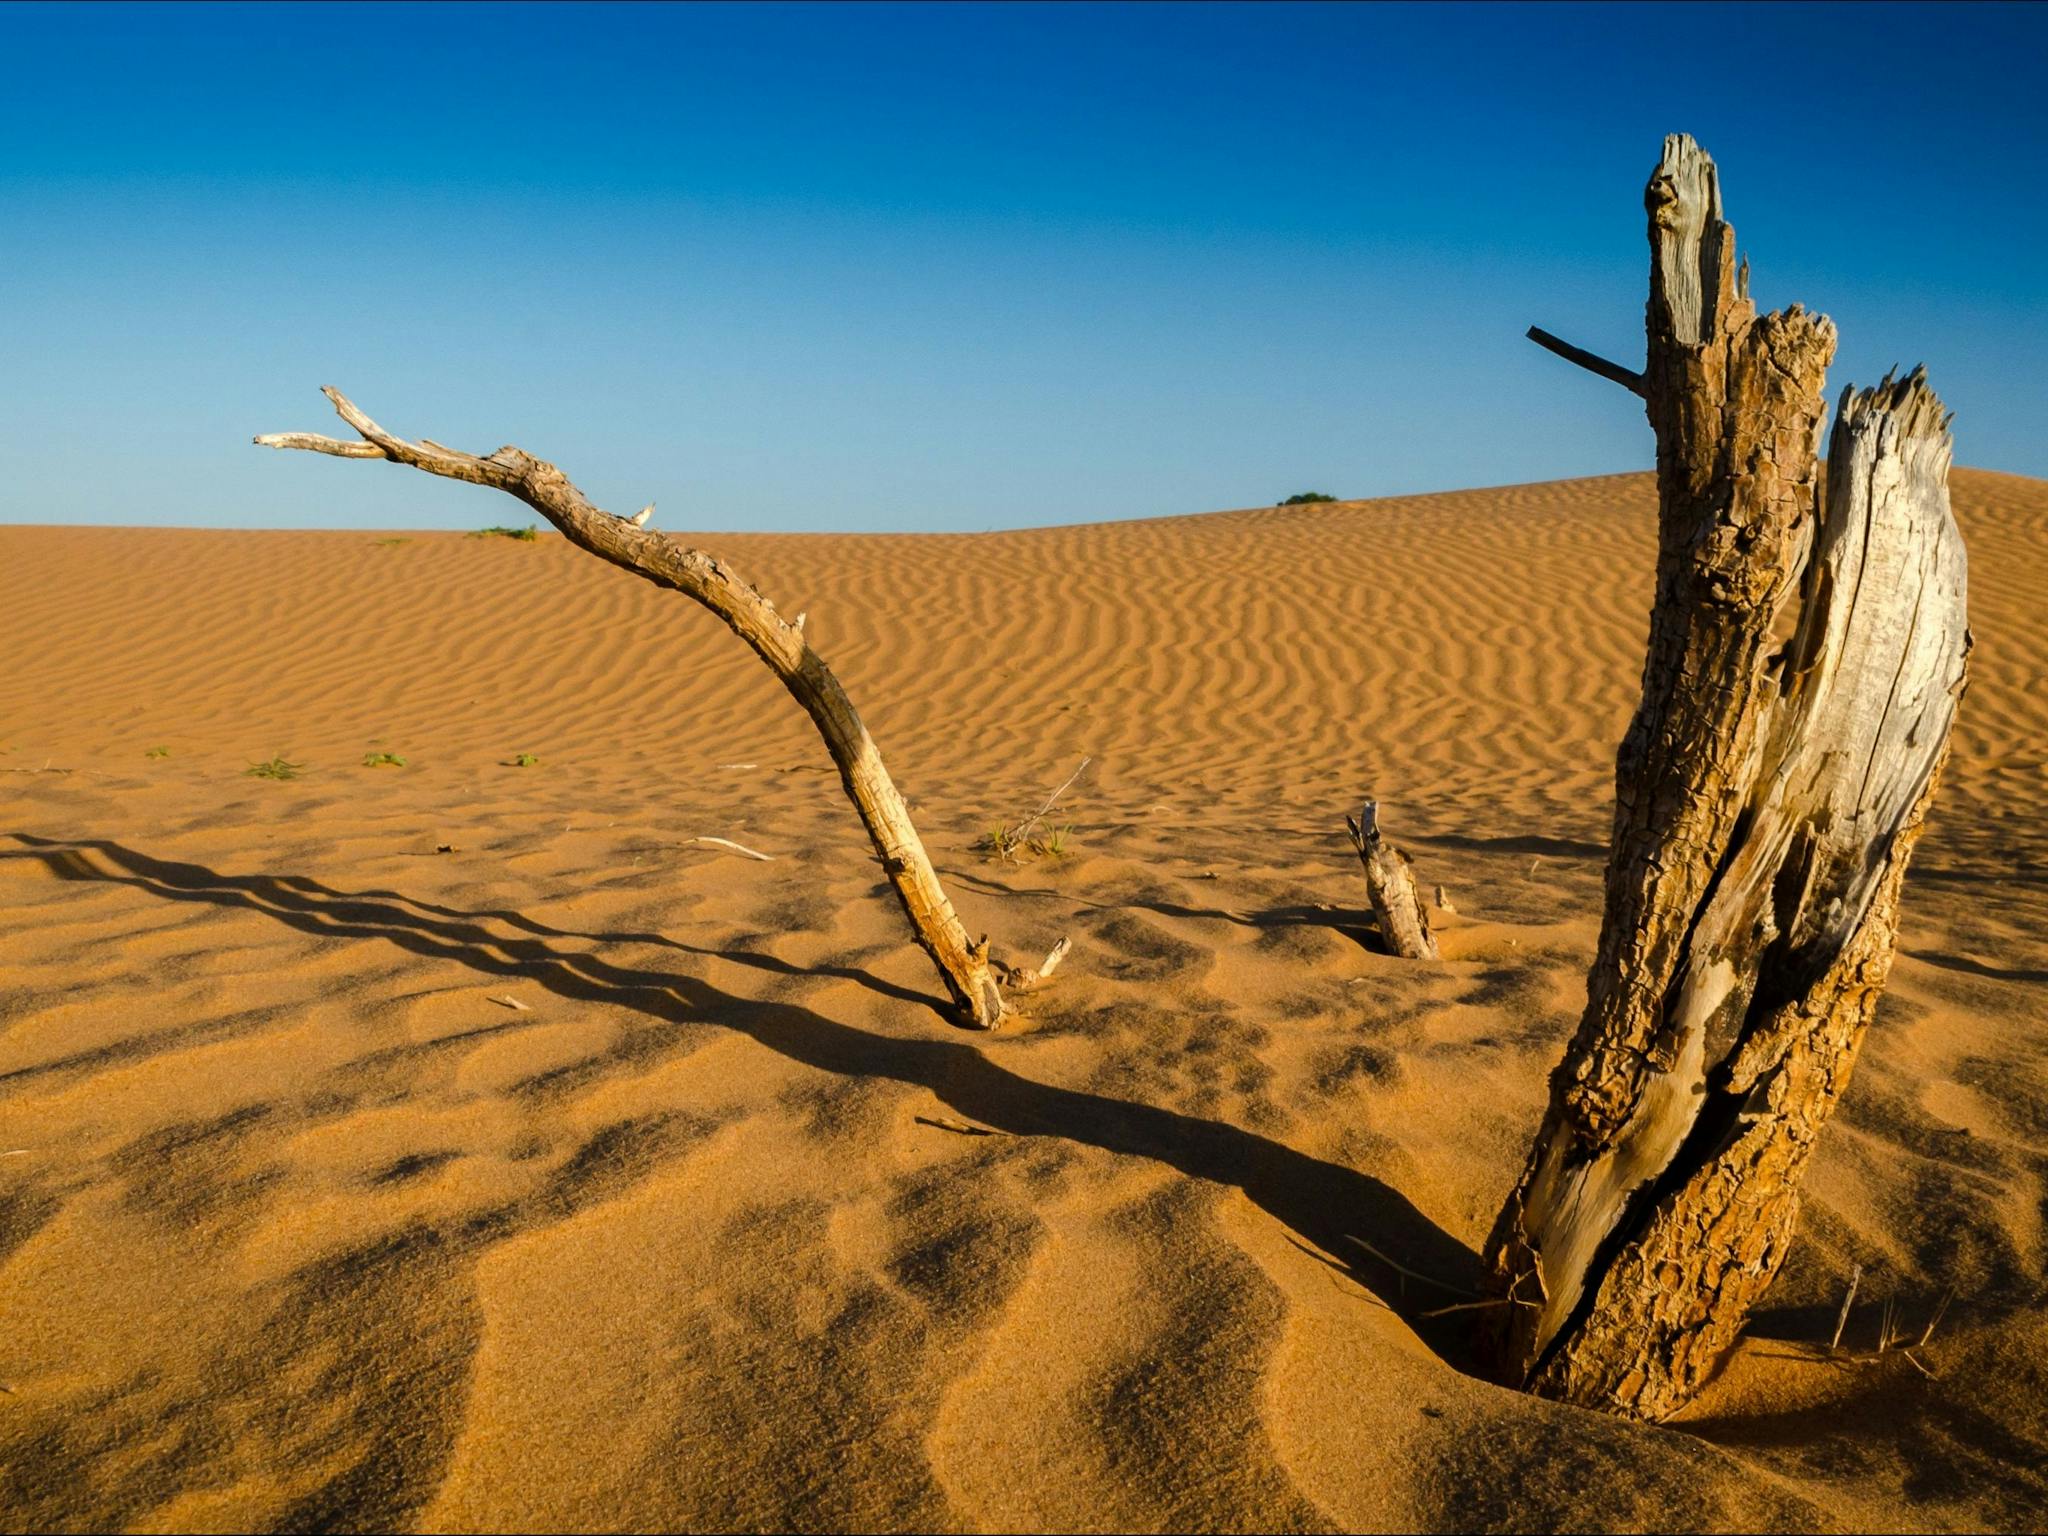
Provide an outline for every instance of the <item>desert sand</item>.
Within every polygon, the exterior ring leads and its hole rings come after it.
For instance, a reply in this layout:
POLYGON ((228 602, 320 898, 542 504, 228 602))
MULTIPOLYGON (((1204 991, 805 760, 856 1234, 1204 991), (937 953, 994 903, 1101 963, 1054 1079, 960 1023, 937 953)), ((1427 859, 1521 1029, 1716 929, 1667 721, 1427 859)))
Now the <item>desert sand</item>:
MULTIPOLYGON (((1060 978, 996 1037, 954 1030, 808 722, 714 618, 547 537, 0 527, 0 1525, 40 1529, 347 1528, 2023 1528, 2048 1520, 2048 690, 2048 482, 1957 470, 1978 647, 1948 775, 1911 875, 1892 985, 1810 1179, 1798 1248, 1728 1369, 1678 1422, 1638 1427, 1505 1391, 1469 1374, 1460 1301, 1576 1018, 1597 930, 1614 750, 1634 700, 1649 601, 1655 492, 1647 476, 977 536, 695 536, 807 622, 877 737, 969 928, 1018 961, 1073 937, 1060 978), (1379 954, 1340 815, 1370 795, 1422 878, 1449 891, 1440 964, 1379 954), (1064 855, 1006 865, 975 850, 985 828, 1024 815, 1085 756, 1064 855), (1915 1338, 1946 1292, 1955 1299, 1925 1349, 1872 1356, 1887 1305, 1915 1338), (1838 1357, 1826 1349, 1853 1265, 1863 1277, 1838 1357), (288 782, 245 774, 276 753, 304 768, 288 782)), ((517 509, 456 486, 483 525, 517 509)))

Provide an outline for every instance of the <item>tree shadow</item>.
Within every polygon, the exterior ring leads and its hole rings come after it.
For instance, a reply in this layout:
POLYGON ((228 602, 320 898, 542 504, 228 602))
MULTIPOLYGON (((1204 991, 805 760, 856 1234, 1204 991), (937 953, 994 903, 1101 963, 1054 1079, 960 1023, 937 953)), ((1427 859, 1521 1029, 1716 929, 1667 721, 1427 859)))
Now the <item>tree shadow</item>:
POLYGON ((1325 928, 1351 939, 1370 952, 1385 954, 1393 953, 1378 932, 1377 919, 1368 909, 1338 908, 1299 903, 1273 907, 1239 910, 1195 906, 1158 899, 1133 898, 1112 902, 1094 901, 1071 892, 1047 887, 1013 887, 968 871, 945 870, 946 879, 997 897, 1043 897, 1098 911, 1138 910, 1181 919, 1210 919, 1263 930, 1296 926, 1325 928))
POLYGON ((1813 1369, 1841 1372, 1845 1389, 1828 1397, 1824 1412, 1811 1407, 1686 1417, 1669 1426, 1729 1450, 1789 1454, 1813 1476, 1865 1482, 1872 1466, 1888 1461, 1905 1469, 1900 1490, 1906 1508, 1920 1508, 1933 1501, 1965 1502, 1989 1528, 2036 1528, 2045 1488, 2043 1446, 2027 1424, 2007 1423, 1965 1383, 1921 1378, 1899 1354, 1888 1359, 1847 1362, 1813 1357, 1813 1369))
MULTIPOLYGON (((106 839, 56 840, 14 832, 20 851, 0 852, 0 860, 35 859, 59 879, 124 885, 163 899, 251 910, 315 937, 385 940, 418 955, 452 961, 488 975, 519 978, 572 1001, 630 1008, 666 1025, 709 1025, 734 1030, 792 1061, 829 1074, 886 1078, 925 1089, 966 1119, 1015 1136, 1048 1136, 1165 1164, 1190 1177, 1237 1189, 1399 1314, 1442 1359, 1460 1370, 1476 1370, 1469 1316, 1425 1317, 1442 1297, 1421 1298, 1403 1271, 1467 1293, 1476 1289, 1478 1257, 1390 1186, 1364 1173, 1317 1159, 1249 1130, 1155 1106, 1039 1082, 1010 1071, 987 1054, 1004 1046, 1003 1038, 896 1038, 851 1027, 792 1003, 743 998, 686 975, 631 968, 552 946, 550 938, 671 943, 648 935, 571 935, 511 914, 461 912, 386 892, 343 892, 300 877, 221 874, 202 865, 162 860, 106 839), (482 925, 487 918, 533 935, 511 939, 482 925)), ((848 968, 830 971, 892 998, 937 1006, 939 1001, 848 968)), ((797 969, 769 957, 674 947, 795 974, 797 969)))
POLYGON ((2048 969, 2031 968, 2004 968, 1958 955, 1926 950, 1902 950, 1909 958, 1940 968, 1979 976, 1994 980, 2037 983, 2048 980, 2048 969))
POLYGON ((1534 855, 1564 859, 1605 859, 1609 851, 1607 843, 1529 834, 1497 837, 1484 837, 1462 834, 1442 833, 1431 835, 1416 833, 1407 839, 1418 846, 1453 848, 1485 853, 1534 855))

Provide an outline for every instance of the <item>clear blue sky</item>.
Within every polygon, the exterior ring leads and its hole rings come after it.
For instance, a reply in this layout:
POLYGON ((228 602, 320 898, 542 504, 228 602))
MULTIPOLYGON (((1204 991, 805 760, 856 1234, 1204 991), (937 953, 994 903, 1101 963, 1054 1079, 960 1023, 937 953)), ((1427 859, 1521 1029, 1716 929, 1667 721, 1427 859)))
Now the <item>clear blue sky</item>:
POLYGON ((519 511, 476 490, 376 466, 260 451, 250 434, 333 424, 317 386, 335 382, 393 429, 484 450, 509 440, 556 461, 614 510, 658 499, 668 529, 973 529, 1258 505, 1306 488, 1362 497, 1646 468, 1652 440, 1632 399, 1523 341, 1531 322, 1625 361, 1639 361, 1646 261, 1640 193, 1665 131, 1690 130, 1714 153, 1760 303, 1824 309, 1844 336, 1834 386, 1923 360, 1957 415, 1960 462, 2048 476, 2048 7, 1864 6, 424 7, 0 7, 0 520, 296 526, 475 526, 519 511))

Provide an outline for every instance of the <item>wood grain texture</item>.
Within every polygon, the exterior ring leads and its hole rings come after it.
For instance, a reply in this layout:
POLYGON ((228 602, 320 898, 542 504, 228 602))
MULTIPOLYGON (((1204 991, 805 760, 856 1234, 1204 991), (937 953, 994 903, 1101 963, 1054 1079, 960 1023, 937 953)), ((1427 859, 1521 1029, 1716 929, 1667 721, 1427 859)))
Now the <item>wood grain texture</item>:
POLYGON ((1392 953, 1403 958, 1433 960, 1440 958, 1439 946, 1430 929, 1426 911, 1418 895, 1410 860, 1404 852, 1384 838, 1378 823, 1377 803, 1368 801, 1356 820, 1346 816, 1346 826, 1364 869, 1369 899, 1383 939, 1392 953))
POLYGON ((1844 398, 1831 448, 1826 509, 1816 514, 1816 448, 1833 327, 1797 308, 1758 318, 1737 272, 1712 160, 1683 136, 1671 139, 1647 193, 1652 251, 1647 408, 1659 445, 1659 565, 1641 702, 1620 751, 1604 925, 1581 1026, 1552 1082, 1551 1103, 1526 1171, 1498 1221, 1486 1258, 1503 1309, 1499 1365, 1504 1378, 1579 1404, 1660 1419, 1684 1405, 1729 1347, 1786 1250, 1810 1144, 1839 1094, 1890 962, 1899 882, 1948 741, 1968 650, 1962 546, 1947 504, 1948 421, 1922 375, 1844 398))

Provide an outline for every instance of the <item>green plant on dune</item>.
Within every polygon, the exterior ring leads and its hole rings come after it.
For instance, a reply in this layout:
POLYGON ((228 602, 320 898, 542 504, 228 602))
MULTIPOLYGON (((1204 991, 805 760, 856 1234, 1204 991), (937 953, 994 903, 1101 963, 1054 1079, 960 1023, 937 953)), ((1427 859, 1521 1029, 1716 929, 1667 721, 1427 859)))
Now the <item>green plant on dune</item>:
POLYGON ((525 542, 532 542, 538 540, 537 525, 529 525, 524 528, 512 528, 498 525, 494 525, 469 533, 466 537, 474 539, 495 538, 502 538, 525 542))
POLYGON ((368 767, 389 766, 402 768, 406 766, 406 758, 402 755, 389 752, 372 752, 365 755, 362 766, 368 767))
POLYGON ((1076 768, 1046 799, 1038 809, 1017 824, 999 823, 991 827, 974 846, 985 855, 1006 862, 1019 862, 1026 854, 1041 858, 1062 856, 1066 853, 1073 829, 1071 823, 1055 824, 1049 818, 1060 799, 1088 767, 1091 759, 1084 757, 1076 768))
POLYGON ((1335 502, 1338 498, 1322 492, 1311 491, 1293 495, 1275 505, 1286 506, 1335 502))
POLYGON ((168 757, 170 753, 168 746, 158 745, 147 749, 144 755, 146 759, 159 759, 168 757))
POLYGON ((521 752, 516 754, 508 765, 523 768, 539 765, 540 760, 536 755, 526 752, 521 752))
POLYGON ((245 770, 245 775, 274 780, 289 780, 298 777, 304 765, 288 761, 280 754, 276 754, 270 759, 252 764, 245 770))
POLYGON ((1006 862, 1020 862, 1026 855, 1041 858, 1061 858, 1070 850, 1072 824, 1053 825, 1035 834, 1028 823, 1019 827, 997 824, 984 833, 974 846, 986 856, 1006 862))
POLYGON ((403 544, 410 541, 407 537, 388 537, 374 540, 376 547, 390 547, 403 544))

